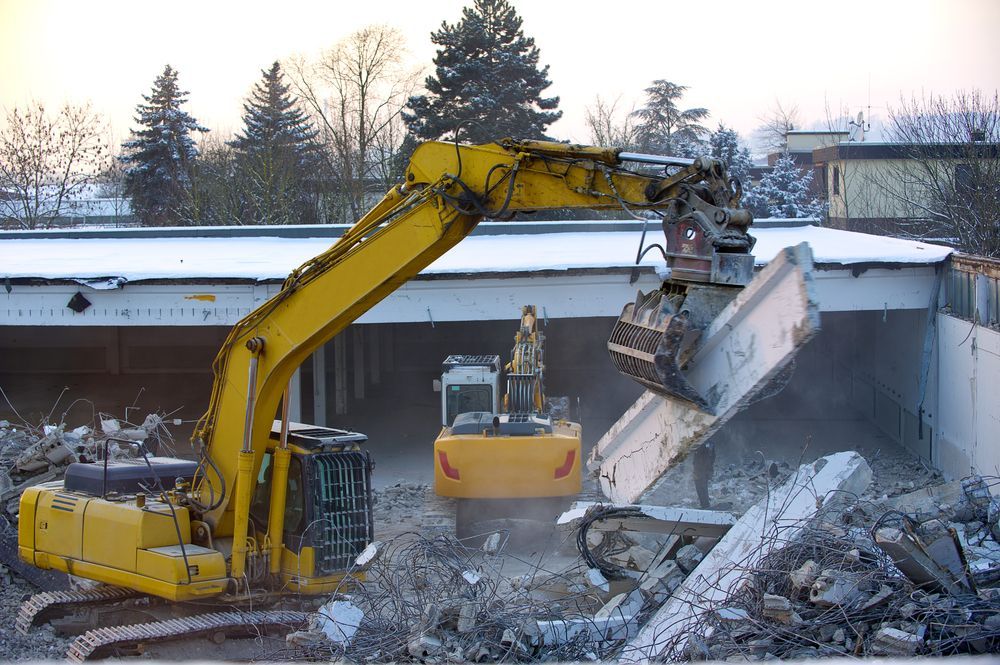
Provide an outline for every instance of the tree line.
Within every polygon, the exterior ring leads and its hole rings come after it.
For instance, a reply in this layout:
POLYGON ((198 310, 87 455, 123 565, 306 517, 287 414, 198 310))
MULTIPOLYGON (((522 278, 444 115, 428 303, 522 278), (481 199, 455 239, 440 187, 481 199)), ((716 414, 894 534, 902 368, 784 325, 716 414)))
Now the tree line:
MULTIPOLYGON (((132 213, 143 226, 353 223, 398 179, 414 146, 421 141, 449 138, 477 144, 506 136, 546 140, 549 126, 561 117, 558 97, 545 95, 552 82, 534 39, 524 34, 521 18, 507 0, 475 0, 454 23, 445 22, 429 36, 437 47, 433 73, 422 80, 405 65, 403 35, 388 26, 364 27, 315 59, 293 58, 266 67, 244 103, 241 131, 228 138, 215 135, 184 110, 188 96, 175 69, 167 64, 136 108, 136 126, 116 150, 101 139, 104 124, 89 106, 66 105, 53 114, 39 104, 9 111, 0 136, 0 216, 26 228, 44 227, 61 214, 67 199, 97 185, 104 198, 130 201, 132 213)), ((711 155, 726 162, 735 185, 743 189, 743 203, 758 217, 823 217, 825 203, 810 195, 811 172, 797 169, 783 142, 793 125, 794 111, 779 107, 762 129, 782 156, 765 176, 752 185, 750 152, 736 132, 720 123, 710 131, 708 108, 682 108, 686 86, 661 78, 646 87, 642 104, 625 112, 620 102, 597 97, 586 116, 591 143, 642 152, 682 156, 711 155)), ((957 215, 953 196, 942 205, 947 214, 957 215)))

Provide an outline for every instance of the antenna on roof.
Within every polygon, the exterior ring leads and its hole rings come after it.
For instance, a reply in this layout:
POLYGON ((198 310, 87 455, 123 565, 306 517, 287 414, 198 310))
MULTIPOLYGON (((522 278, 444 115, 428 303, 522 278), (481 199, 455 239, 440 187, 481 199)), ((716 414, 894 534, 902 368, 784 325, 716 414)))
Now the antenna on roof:
POLYGON ((849 142, 863 142, 866 129, 871 127, 866 128, 864 120, 864 113, 859 110, 856 121, 853 120, 848 122, 849 130, 849 142))

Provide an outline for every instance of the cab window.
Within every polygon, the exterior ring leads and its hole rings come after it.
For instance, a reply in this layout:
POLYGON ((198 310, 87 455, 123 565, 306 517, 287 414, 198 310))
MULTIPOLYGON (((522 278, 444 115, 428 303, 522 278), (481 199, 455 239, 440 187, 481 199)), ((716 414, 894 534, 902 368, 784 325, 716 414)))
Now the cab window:
POLYGON ((477 412, 493 412, 494 406, 491 386, 483 384, 458 384, 448 386, 447 395, 447 423, 453 423, 456 416, 462 413, 477 412))

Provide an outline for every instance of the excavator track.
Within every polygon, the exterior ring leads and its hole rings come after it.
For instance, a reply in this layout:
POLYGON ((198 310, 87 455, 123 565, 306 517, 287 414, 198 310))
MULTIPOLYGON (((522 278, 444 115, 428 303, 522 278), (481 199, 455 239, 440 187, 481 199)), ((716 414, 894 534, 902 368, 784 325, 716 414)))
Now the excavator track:
POLYGON ((285 610, 235 611, 213 613, 125 626, 106 627, 91 630, 78 637, 68 648, 67 659, 72 662, 81 663, 91 657, 96 651, 110 647, 159 641, 183 636, 185 638, 218 633, 226 634, 240 629, 254 635, 271 627, 292 630, 299 629, 307 623, 309 615, 305 612, 285 610))
POLYGON ((101 603, 115 602, 143 595, 131 589, 113 586, 103 586, 92 589, 77 591, 53 591, 34 594, 21 604, 15 625, 17 632, 27 636, 32 626, 40 617, 49 612, 61 609, 65 606, 70 609, 101 603))

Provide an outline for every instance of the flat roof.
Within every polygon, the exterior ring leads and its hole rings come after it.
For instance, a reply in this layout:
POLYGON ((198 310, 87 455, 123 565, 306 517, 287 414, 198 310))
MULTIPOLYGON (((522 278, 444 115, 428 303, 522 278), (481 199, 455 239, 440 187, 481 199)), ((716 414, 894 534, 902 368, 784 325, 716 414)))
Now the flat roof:
MULTIPOLYGON (((330 237, 174 237, 28 238, 0 239, 0 279, 79 280, 97 288, 114 288, 124 283, 151 280, 246 280, 262 282, 283 280, 291 270, 325 250, 335 241, 330 237)), ((511 235, 480 235, 467 238, 424 270, 421 275, 530 273, 540 271, 593 270, 629 268, 634 265, 641 233, 633 230, 621 232, 572 230, 559 233, 519 233, 511 235)), ((942 261, 954 250, 940 245, 811 226, 783 227, 761 226, 750 231, 758 241, 753 251, 758 265, 767 264, 782 248, 804 242, 811 244, 816 264, 854 265, 932 264, 942 261)), ((657 251, 648 252, 640 265, 654 269, 664 264, 657 251)), ((658 224, 649 224, 645 243, 663 243, 658 224)))

